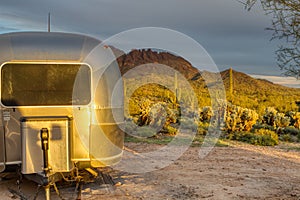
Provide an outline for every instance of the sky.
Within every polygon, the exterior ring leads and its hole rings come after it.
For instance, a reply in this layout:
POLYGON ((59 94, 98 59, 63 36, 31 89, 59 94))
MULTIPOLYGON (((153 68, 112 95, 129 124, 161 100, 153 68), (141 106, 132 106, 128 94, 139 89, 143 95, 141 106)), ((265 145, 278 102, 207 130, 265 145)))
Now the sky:
POLYGON ((235 0, 153 0, 149 1, 141 0, 42 0, 0 0, 0 33, 16 32, 21 31, 47 31, 47 21, 48 13, 51 12, 51 31, 68 32, 86 34, 104 40, 122 32, 135 28, 148 27, 159 27, 174 30, 186 35, 199 43, 209 54, 216 64, 220 71, 231 67, 236 70, 271 80, 294 87, 298 87, 297 81, 292 83, 286 78, 280 77, 283 72, 276 65, 276 57, 274 52, 283 41, 270 40, 273 32, 264 30, 271 25, 271 20, 270 16, 266 16, 259 3, 250 11, 244 10, 244 5, 235 0))

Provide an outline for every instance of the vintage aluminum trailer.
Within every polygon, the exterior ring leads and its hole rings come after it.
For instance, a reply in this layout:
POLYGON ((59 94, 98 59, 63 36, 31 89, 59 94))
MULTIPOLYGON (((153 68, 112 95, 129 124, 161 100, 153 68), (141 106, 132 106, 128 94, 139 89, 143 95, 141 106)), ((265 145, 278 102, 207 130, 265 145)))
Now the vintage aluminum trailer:
POLYGON ((1 107, 0 124, 0 172, 3 172, 8 165, 20 165, 22 175, 40 184, 46 186, 61 179, 63 175, 68 175, 75 169, 79 169, 114 165, 120 161, 122 154, 124 135, 119 127, 123 122, 123 87, 120 73, 117 63, 113 58, 112 51, 109 47, 100 45, 100 41, 90 37, 76 34, 47 32, 20 32, 0 35, 0 103, 1 107))

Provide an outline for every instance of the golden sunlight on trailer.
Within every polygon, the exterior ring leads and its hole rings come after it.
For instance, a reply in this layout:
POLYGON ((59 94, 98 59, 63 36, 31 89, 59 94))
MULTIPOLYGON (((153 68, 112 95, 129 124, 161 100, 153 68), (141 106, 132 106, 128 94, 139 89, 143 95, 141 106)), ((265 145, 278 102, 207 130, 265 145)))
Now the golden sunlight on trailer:
POLYGON ((7 165, 16 165, 21 168, 21 172, 25 177, 45 186, 62 179, 62 175, 69 175, 74 170, 93 167, 100 167, 114 165, 120 161, 122 154, 124 136, 119 127, 123 122, 123 87, 119 70, 111 49, 106 46, 101 46, 99 41, 90 37, 75 34, 35 32, 0 34, 0 71, 1 75, 0 94, 1 115, 0 132, 0 172, 4 171, 7 165))

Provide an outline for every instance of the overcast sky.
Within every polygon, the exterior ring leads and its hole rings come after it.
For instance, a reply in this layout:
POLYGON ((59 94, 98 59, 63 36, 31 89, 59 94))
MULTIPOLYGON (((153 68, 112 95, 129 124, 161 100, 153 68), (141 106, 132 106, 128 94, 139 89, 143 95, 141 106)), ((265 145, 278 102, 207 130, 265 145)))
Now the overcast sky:
POLYGON ((56 31, 73 32, 91 35, 103 40, 121 32, 130 29, 142 27, 160 27, 167 28, 178 31, 194 39, 204 47, 216 63, 220 70, 231 67, 239 71, 251 74, 266 75, 274 75, 279 76, 282 72, 276 66, 276 61, 274 52, 280 43, 277 41, 270 41, 272 33, 264 29, 270 26, 271 22, 270 17, 265 16, 259 4, 254 9, 249 12, 244 9, 244 5, 235 0, 130 0, 1 0, 0 7, 0 33, 4 33, 18 31, 47 31, 47 18, 48 12, 51 12, 51 30, 56 31))

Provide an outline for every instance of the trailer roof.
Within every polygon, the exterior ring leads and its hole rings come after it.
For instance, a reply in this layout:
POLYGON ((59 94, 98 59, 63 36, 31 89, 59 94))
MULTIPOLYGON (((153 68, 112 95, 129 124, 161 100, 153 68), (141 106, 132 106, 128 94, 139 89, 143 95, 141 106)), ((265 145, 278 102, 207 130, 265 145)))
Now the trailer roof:
POLYGON ((49 32, 18 32, 14 33, 0 34, 0 63, 15 60, 50 60, 54 61, 58 60, 62 60, 83 61, 84 59, 91 50, 102 42, 92 37, 76 34, 71 33, 49 32))

